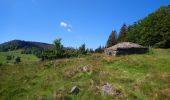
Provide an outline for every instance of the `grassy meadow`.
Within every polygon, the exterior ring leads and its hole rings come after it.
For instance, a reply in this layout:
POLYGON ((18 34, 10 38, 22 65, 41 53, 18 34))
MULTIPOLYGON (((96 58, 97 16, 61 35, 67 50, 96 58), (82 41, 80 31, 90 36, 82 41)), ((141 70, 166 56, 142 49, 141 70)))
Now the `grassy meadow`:
MULTIPOLYGON (((35 56, 31 55, 22 55, 15 52, 17 54, 21 57, 22 63, 18 64, 2 64, 0 67, 0 100, 51 100, 55 98, 61 98, 65 100, 104 100, 119 99, 123 100, 127 99, 132 100, 166 100, 170 99, 170 49, 153 49, 153 51, 147 54, 137 55, 138 54, 115 57, 110 57, 103 54, 93 54, 85 56, 75 58, 63 59, 48 61, 40 62, 35 56), (102 94, 101 88, 106 82, 112 85, 113 89, 117 90, 122 95, 115 96, 102 94), (77 86, 81 91, 77 94, 70 94, 70 91, 73 86, 77 86), (83 72, 79 69, 88 64, 90 72, 83 72)), ((0 56, 7 55, 4 53, 0 53, 0 56)), ((1 59, 0 59, 1 62, 6 62, 1 59)))
POLYGON ((21 57, 21 61, 24 62, 32 62, 39 61, 39 60, 35 55, 31 54, 21 54, 21 50, 16 50, 16 51, 2 52, 0 52, 0 63, 11 63, 15 62, 15 59, 9 60, 6 59, 6 56, 14 56, 21 57))

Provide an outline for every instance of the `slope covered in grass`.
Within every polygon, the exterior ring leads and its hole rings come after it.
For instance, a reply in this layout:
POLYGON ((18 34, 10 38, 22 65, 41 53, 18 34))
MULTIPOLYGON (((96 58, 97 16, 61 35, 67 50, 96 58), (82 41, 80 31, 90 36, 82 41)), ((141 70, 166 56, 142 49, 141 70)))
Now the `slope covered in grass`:
POLYGON ((41 62, 29 63, 23 63, 15 65, 2 65, 0 68, 0 100, 9 99, 19 100, 32 99, 41 99, 50 100, 54 98, 61 97, 66 100, 108 100, 113 98, 122 99, 128 99, 132 100, 141 99, 166 99, 170 98, 169 96, 170 90, 170 50, 156 49, 152 54, 136 55, 131 55, 116 57, 109 57, 102 54, 96 54, 88 55, 83 57, 66 59, 57 60, 41 62), (114 90, 119 91, 119 95, 111 96, 113 95, 103 95, 101 90, 102 86, 107 83, 111 84, 111 85, 114 90), (80 88, 80 92, 76 95, 74 94, 70 94, 70 91, 73 86, 80 88), (80 69, 87 64, 90 71, 86 72, 82 72, 80 69))
POLYGON ((15 51, 1 52, 0 53, 0 63, 8 63, 6 62, 12 63, 10 62, 15 62, 15 59, 7 60, 6 57, 9 56, 21 57, 21 62, 35 62, 40 60, 34 55, 32 54, 21 54, 21 50, 17 50, 15 51))

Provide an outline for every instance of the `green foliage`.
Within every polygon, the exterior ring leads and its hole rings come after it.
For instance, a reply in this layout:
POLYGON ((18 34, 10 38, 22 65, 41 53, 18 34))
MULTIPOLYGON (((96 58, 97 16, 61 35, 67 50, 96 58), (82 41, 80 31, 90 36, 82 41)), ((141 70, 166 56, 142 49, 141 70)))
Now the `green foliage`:
POLYGON ((120 30, 118 38, 118 42, 123 42, 127 41, 127 32, 128 28, 125 23, 124 25, 123 23, 123 25, 120 30))
POLYGON ((86 47, 86 46, 87 45, 83 44, 79 47, 78 52, 80 55, 84 55, 87 54, 86 47))
POLYGON ((39 58, 42 56, 42 53, 44 49, 42 49, 34 47, 29 47, 31 48, 26 48, 21 51, 21 54, 33 54, 39 58))
POLYGON ((76 57, 80 55, 86 55, 87 53, 91 53, 94 51, 91 49, 86 49, 86 48, 85 44, 83 44, 77 49, 75 49, 71 47, 64 47, 61 43, 61 39, 56 39, 54 42, 53 46, 50 48, 44 50, 42 56, 41 55, 42 60, 47 60, 45 59, 49 60, 47 59, 51 60, 55 59, 64 58, 76 57))
POLYGON ((154 47, 157 48, 169 48, 170 46, 170 39, 166 40, 164 40, 155 44, 154 47))
POLYGON ((127 34, 128 41, 129 41, 141 44, 147 46, 152 46, 162 48, 169 48, 170 46, 170 6, 166 6, 162 7, 155 12, 151 14, 143 19, 139 21, 133 25, 131 25, 128 31, 128 36, 127 34))
POLYGON ((41 58, 43 59, 41 60, 50 59, 50 60, 55 59, 62 58, 64 53, 63 54, 64 49, 63 51, 63 45, 61 43, 61 39, 56 39, 55 41, 54 39, 53 46, 51 48, 44 50, 41 58))
POLYGON ((16 64, 17 63, 21 62, 21 58, 20 57, 16 57, 15 60, 16 64))
POLYGON ((12 56, 6 56, 6 60, 12 60, 12 56))
POLYGON ((68 58, 73 57, 77 57, 78 55, 78 50, 75 49, 71 47, 65 47, 64 50, 64 57, 68 58))
POLYGON ((94 53, 95 51, 91 48, 89 49, 88 47, 86 50, 88 54, 94 53))
MULTIPOLYGON (((42 60, 49 59, 49 60, 62 58, 66 58, 78 56, 78 52, 79 54, 78 50, 74 49, 75 48, 63 47, 63 45, 61 43, 61 39, 56 39, 53 44, 53 47, 45 50, 43 51, 42 60)), ((83 50, 82 48, 81 50, 83 50)))
POLYGON ((45 49, 43 52, 42 57, 41 55, 42 59, 41 57, 42 60, 49 59, 49 60, 56 59, 56 56, 53 49, 49 48, 51 49, 45 49))
POLYGON ((63 56, 63 45, 61 43, 61 39, 56 39, 53 44, 54 46, 53 47, 54 53, 57 59, 58 58, 62 58, 63 56))
POLYGON ((104 48, 106 47, 103 47, 99 46, 99 47, 95 49, 95 53, 103 53, 104 52, 104 48))
POLYGON ((154 55, 154 49, 150 46, 149 45, 149 50, 148 54, 150 55, 154 55))
POLYGON ((116 34, 117 34, 115 30, 113 31, 112 31, 107 41, 106 46, 106 47, 110 47, 116 44, 116 34))
POLYGON ((21 54, 21 51, 23 50, 17 50, 15 51, 1 52, 0 53, 0 63, 6 64, 4 63, 8 62, 11 63, 15 63, 15 58, 17 57, 21 57, 22 62, 36 62, 40 60, 34 55, 32 54, 21 54), (7 60, 7 56, 8 56, 12 59, 11 60, 7 60))

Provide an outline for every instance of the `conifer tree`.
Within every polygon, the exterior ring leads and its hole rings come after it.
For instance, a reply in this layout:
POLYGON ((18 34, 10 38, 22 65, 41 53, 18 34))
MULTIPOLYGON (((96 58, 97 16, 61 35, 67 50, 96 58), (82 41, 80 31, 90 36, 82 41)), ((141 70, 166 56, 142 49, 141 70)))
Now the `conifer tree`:
POLYGON ((125 42, 127 39, 127 29, 128 29, 126 25, 127 24, 123 24, 123 25, 120 30, 118 38, 118 42, 125 42))
POLYGON ((79 47, 78 52, 79 50, 79 54, 83 54, 83 55, 87 54, 86 47, 86 46, 87 45, 83 44, 79 47))
POLYGON ((116 30, 112 31, 107 41, 106 46, 106 47, 110 47, 116 44, 116 31, 114 31, 116 30))

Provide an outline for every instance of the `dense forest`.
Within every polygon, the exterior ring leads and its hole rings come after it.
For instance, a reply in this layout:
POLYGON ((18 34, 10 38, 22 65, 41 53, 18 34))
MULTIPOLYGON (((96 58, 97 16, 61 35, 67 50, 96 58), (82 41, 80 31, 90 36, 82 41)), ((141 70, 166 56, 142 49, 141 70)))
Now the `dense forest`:
POLYGON ((150 14, 146 17, 145 18, 140 20, 136 22, 132 25, 127 26, 126 24, 123 24, 120 30, 119 35, 117 39, 115 39, 116 32, 115 31, 111 33, 107 42, 106 47, 114 45, 114 43, 119 42, 125 42, 125 41, 137 43, 146 46, 151 46, 157 48, 170 48, 170 5, 168 6, 163 6, 161 7, 156 11, 150 14))

